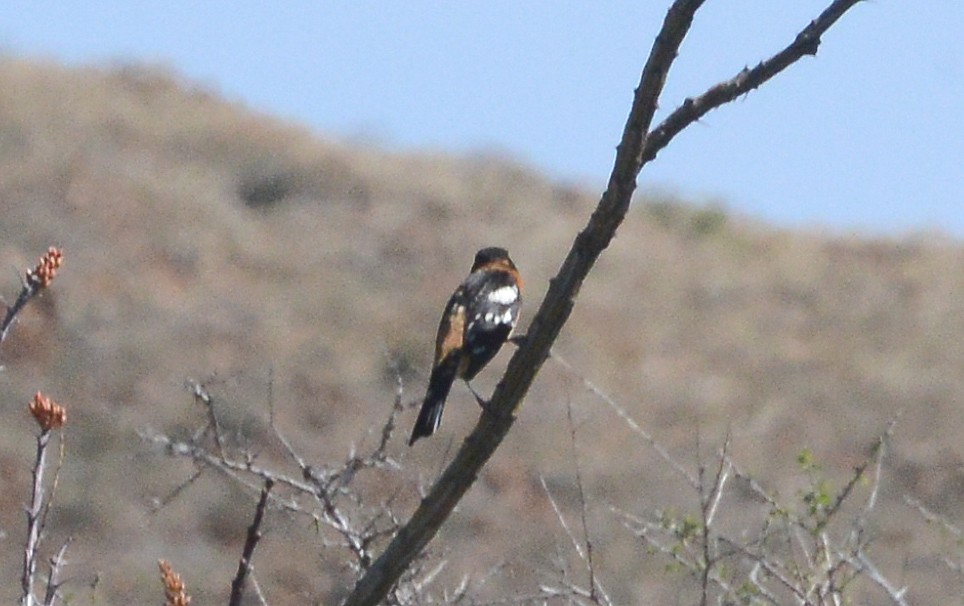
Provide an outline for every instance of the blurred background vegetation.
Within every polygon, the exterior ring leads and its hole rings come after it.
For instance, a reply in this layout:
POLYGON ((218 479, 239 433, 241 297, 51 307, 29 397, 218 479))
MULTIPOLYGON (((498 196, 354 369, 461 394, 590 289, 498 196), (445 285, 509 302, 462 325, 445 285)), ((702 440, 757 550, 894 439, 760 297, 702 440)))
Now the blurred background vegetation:
MULTIPOLYGON (((68 407, 67 458, 50 524, 53 540, 74 536, 67 573, 78 596, 96 579, 95 604, 158 602, 157 558, 171 560, 199 604, 225 601, 255 498, 217 474, 206 474, 156 513, 152 508, 193 473, 188 463, 163 457, 137 437, 146 427, 185 436, 204 420, 183 385, 188 378, 206 381, 233 436, 273 457, 264 423, 272 404, 284 434, 312 461, 342 460, 353 446, 369 443, 393 404, 395 368, 402 369, 406 402, 414 404, 424 391, 439 311, 482 245, 506 246, 527 279, 522 329, 600 193, 548 180, 528 168, 492 155, 389 154, 367 144, 339 143, 224 100, 175 74, 153 67, 78 68, 0 57, 0 258, 10 270, 0 291, 9 299, 19 290, 15 270, 32 266, 49 245, 63 246, 68 261, 54 286, 26 309, 0 352, 3 418, 0 434, 0 569, 7 571, 0 600, 14 602, 34 430, 25 405, 38 388, 68 407)), ((920 603, 951 603, 962 595, 961 579, 941 562, 961 558, 960 546, 928 530, 906 494, 951 520, 964 520, 964 246, 936 232, 891 239, 776 229, 710 204, 643 194, 588 281, 555 350, 620 404, 677 458, 694 469, 731 435, 730 454, 766 487, 792 501, 808 489, 797 455, 811 452, 831 485, 844 483, 895 414, 904 410, 884 462, 884 480, 872 527, 877 562, 920 603)), ((578 510, 567 407, 571 405, 597 563, 615 600, 625 603, 673 603, 687 580, 628 533, 611 509, 635 512, 699 508, 671 472, 575 375, 550 361, 537 380, 507 441, 430 549, 449 562, 437 583, 441 586, 499 567, 498 595, 524 594, 554 569, 570 548, 539 482, 542 476, 568 512, 578 510)), ((329 602, 341 595, 352 576, 307 523, 275 512, 256 558, 258 577, 273 604, 329 602)), ((433 479, 479 412, 468 390, 455 388, 439 435, 410 450, 403 442, 416 411, 408 409, 390 449, 404 467, 382 487, 401 511, 411 511, 419 497, 413 485, 433 479)), ((507 352, 475 382, 483 392, 495 386, 507 352)))

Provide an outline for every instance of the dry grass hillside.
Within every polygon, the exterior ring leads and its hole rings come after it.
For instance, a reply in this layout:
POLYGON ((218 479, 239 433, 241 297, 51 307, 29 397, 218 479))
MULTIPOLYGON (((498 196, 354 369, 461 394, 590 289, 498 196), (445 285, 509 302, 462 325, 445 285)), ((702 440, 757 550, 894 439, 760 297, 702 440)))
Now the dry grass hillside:
MULTIPOLYGON (((265 420, 270 400, 286 436, 312 461, 340 460, 389 414, 394 391, 393 365, 403 369, 406 402, 415 402, 424 388, 438 313, 481 245, 505 245, 527 277, 523 329, 574 236, 593 208, 597 193, 559 184, 500 158, 402 155, 340 143, 234 105, 160 70, 142 68, 76 69, 5 57, 0 62, 0 259, 7 268, 30 267, 49 244, 64 246, 67 261, 53 288, 27 309, 0 351, 3 421, 0 433, 0 525, 0 602, 15 601, 34 431, 24 407, 38 388, 69 407, 66 462, 51 519, 52 543, 72 535, 68 590, 83 604, 159 603, 156 559, 168 558, 184 576, 197 604, 224 603, 254 504, 252 495, 218 474, 207 472, 155 513, 151 508, 193 474, 189 463, 165 457, 137 437, 146 427, 184 435, 203 417, 182 386, 188 377, 207 381, 234 436, 271 455, 265 420)), ((910 494, 951 521, 964 522, 964 245, 938 235, 872 240, 781 230, 670 200, 640 200, 587 283, 555 351, 619 403, 682 463, 695 470, 699 454, 709 462, 728 433, 733 457, 766 487, 792 502, 807 483, 796 456, 809 447, 832 486, 843 483, 896 413, 903 411, 884 460, 880 499, 871 521, 878 564, 920 603, 951 603, 962 595, 961 580, 941 562, 963 557, 903 501, 910 494)), ((571 549, 539 482, 543 476, 572 517, 579 511, 567 408, 571 406, 599 573, 620 603, 689 603, 686 579, 627 532, 611 509, 638 513, 698 507, 664 462, 573 374, 549 360, 506 443, 431 548, 450 563, 437 582, 439 594, 468 572, 480 578, 496 569, 479 595, 523 596, 559 568, 571 549)), ((351 577, 307 523, 273 511, 255 563, 271 604, 334 603, 351 577)), ((456 386, 439 435, 410 449, 404 443, 416 411, 407 409, 389 450, 403 465, 392 485, 399 510, 409 513, 419 497, 412 485, 434 478, 479 413, 467 390, 456 386)), ((503 353, 476 385, 491 390, 507 357, 503 353)), ((0 290, 9 300, 20 287, 11 269, 0 290)))

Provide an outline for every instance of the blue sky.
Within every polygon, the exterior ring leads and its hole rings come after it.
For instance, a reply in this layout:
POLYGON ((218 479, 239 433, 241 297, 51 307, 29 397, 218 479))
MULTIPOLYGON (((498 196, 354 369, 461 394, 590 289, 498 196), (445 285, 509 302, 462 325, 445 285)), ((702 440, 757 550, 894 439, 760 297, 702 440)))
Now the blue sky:
MULTIPOLYGON (((601 189, 607 179, 633 90, 669 0, 547 2, 499 0, 452 2, 189 2, 7 1, 0 27, 0 49, 10 54, 51 58, 70 64, 147 62, 163 64, 236 102, 304 124, 326 135, 375 143, 388 148, 501 152, 561 180, 579 182, 601 189)), ((675 193, 698 202, 718 201, 739 212, 783 226, 827 227, 837 232, 899 234, 936 229, 964 238, 964 3, 960 0, 872 0, 855 6, 828 34, 816 58, 807 58, 756 92, 715 112, 683 134, 642 173, 639 185, 675 193)), ((672 73, 657 118, 689 96, 780 49, 831 0, 709 0, 699 14, 672 73)))

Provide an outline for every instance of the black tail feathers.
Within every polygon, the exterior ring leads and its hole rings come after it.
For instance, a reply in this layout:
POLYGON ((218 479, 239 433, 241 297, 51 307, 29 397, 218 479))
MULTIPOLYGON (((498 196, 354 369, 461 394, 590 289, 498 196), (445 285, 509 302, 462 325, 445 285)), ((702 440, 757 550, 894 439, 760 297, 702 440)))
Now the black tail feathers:
POLYGON ((445 402, 456 376, 458 367, 458 356, 451 356, 435 367, 432 371, 426 395, 409 441, 410 447, 420 438, 432 435, 439 426, 445 402))

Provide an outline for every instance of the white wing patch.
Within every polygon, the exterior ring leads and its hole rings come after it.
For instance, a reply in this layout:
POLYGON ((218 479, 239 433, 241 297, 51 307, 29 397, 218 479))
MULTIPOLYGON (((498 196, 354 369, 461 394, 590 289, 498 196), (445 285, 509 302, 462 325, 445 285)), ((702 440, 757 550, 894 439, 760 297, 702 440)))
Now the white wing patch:
POLYGON ((519 295, 517 287, 513 286, 503 286, 489 293, 487 298, 491 302, 502 305, 509 305, 517 301, 519 295))
POLYGON ((499 324, 513 324, 513 313, 511 308, 507 309, 501 314, 491 311, 487 311, 484 315, 480 313, 476 315, 473 321, 469 323, 468 330, 471 331, 475 325, 475 321, 482 320, 486 323, 490 324, 494 323, 499 324))

